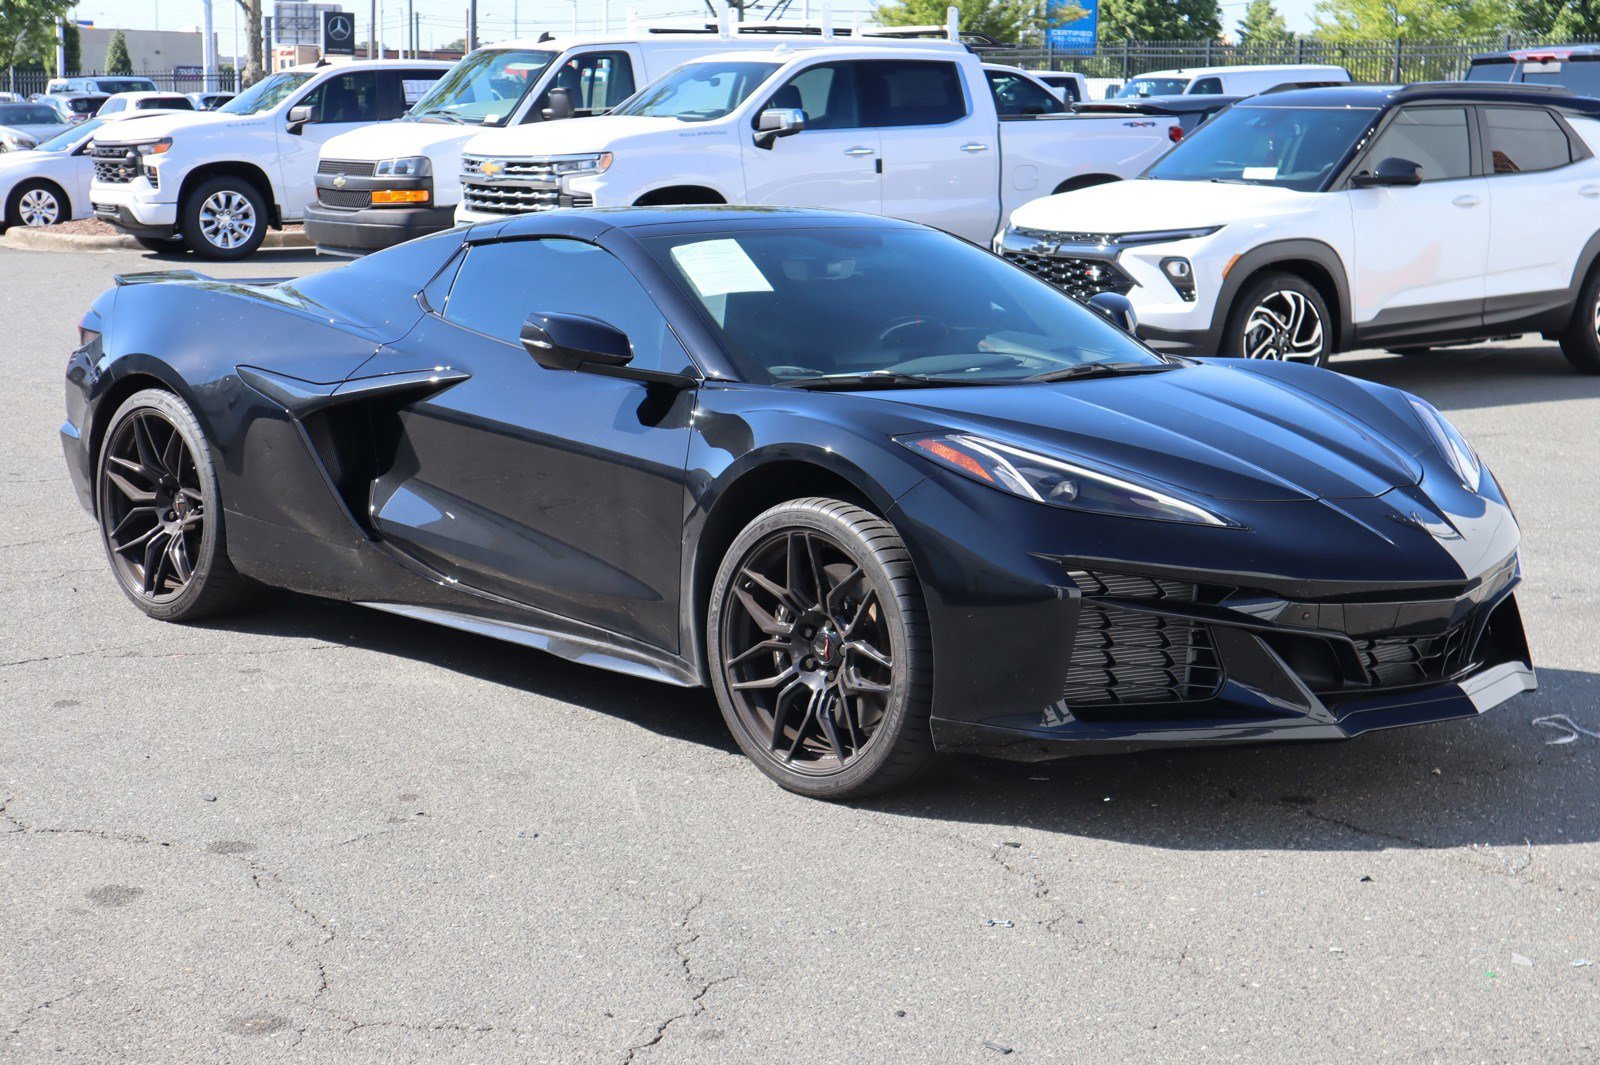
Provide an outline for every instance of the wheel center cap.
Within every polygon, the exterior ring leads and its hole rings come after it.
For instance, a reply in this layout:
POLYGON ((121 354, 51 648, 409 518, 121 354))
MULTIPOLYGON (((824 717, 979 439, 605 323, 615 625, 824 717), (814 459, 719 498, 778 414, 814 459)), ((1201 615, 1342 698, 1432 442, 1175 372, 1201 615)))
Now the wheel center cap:
POLYGON ((832 665, 838 657, 840 646, 839 636, 831 630, 825 628, 818 633, 812 643, 812 650, 817 659, 825 665, 832 665))

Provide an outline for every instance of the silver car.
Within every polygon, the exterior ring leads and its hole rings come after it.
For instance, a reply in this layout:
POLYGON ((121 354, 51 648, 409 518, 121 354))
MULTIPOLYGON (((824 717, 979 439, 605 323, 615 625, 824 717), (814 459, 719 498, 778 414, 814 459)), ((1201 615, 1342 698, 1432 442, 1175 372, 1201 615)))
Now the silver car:
POLYGON ((69 124, 57 109, 48 105, 36 103, 0 104, 0 151, 18 151, 31 149, 68 128, 69 124))

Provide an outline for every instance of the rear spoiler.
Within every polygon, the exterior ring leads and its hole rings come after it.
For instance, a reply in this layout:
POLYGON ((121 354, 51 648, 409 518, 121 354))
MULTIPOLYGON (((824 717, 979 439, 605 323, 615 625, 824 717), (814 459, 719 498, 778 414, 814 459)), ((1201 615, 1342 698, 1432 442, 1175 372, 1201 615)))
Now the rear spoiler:
POLYGON ((113 282, 118 287, 169 282, 205 282, 252 286, 267 286, 279 284, 292 278, 214 278, 190 269, 173 269, 169 270, 148 271, 114 275, 113 282))

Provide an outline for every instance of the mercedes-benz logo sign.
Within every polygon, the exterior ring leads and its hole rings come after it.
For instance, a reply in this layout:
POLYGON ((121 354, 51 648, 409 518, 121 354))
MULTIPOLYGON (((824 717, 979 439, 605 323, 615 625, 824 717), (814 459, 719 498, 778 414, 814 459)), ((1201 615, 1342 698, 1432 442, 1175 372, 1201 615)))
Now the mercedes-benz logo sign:
POLYGON ((328 36, 331 41, 343 41, 350 38, 353 32, 353 25, 351 19, 346 15, 338 14, 331 17, 328 22, 328 36))

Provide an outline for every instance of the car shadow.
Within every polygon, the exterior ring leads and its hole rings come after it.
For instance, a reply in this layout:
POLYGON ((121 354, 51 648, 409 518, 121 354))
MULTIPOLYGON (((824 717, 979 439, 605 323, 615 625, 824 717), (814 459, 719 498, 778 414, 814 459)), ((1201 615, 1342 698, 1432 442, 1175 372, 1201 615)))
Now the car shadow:
POLYGON ((1600 397, 1600 377, 1578 373, 1553 342, 1531 340, 1527 342, 1482 344, 1433 350, 1426 353, 1402 356, 1373 351, 1337 357, 1328 365, 1335 371, 1420 394, 1442 410, 1465 410, 1600 397))
POLYGON ((344 258, 319 255, 313 248, 261 248, 245 259, 231 262, 214 262, 200 259, 186 252, 174 253, 143 251, 141 257, 152 262, 169 264, 219 276, 252 276, 263 269, 315 263, 330 266, 350 261, 344 258))
MULTIPOLYGON (((1534 725, 1534 718, 1560 714, 1593 731, 1600 731, 1600 674, 1546 668, 1539 692, 1515 699, 1477 719, 1380 732, 1346 743, 1288 744, 1182 750, 1117 756, 1086 756, 1033 764, 958 757, 922 785, 859 804, 888 815, 990 826, 1000 844, 1022 829, 1177 850, 1374 850, 1395 847, 1441 848, 1482 845, 1514 864, 1522 847, 1599 840, 1600 740, 1553 725, 1534 725)), ((401 657, 609 715, 659 736, 737 754, 709 690, 681 689, 570 663, 555 656, 348 604, 284 595, 263 611, 209 623, 233 631, 322 640, 401 657)))

